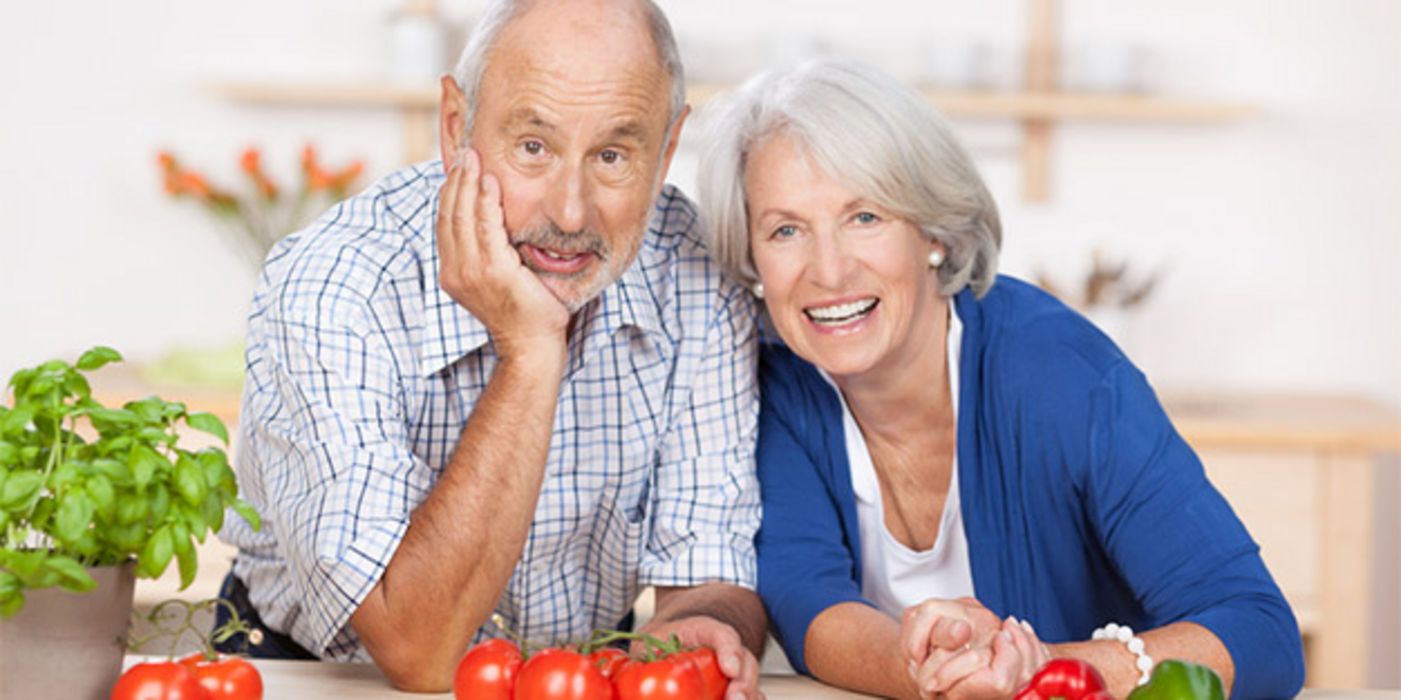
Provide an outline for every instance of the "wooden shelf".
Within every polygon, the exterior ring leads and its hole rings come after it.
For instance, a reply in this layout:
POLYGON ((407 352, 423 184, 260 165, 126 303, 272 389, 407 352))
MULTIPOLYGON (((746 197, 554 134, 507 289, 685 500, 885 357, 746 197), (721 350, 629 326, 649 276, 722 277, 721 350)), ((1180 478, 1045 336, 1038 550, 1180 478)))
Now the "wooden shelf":
POLYGON ((346 108, 438 109, 439 91, 430 85, 421 87, 379 83, 345 83, 323 82, 290 83, 274 82, 223 82, 213 84, 213 90, 224 98, 240 103, 271 106, 346 108))
MULTIPOLYGON (((1178 98, 1090 93, 957 91, 928 89, 922 91, 929 101, 949 117, 984 119, 1023 119, 1189 122, 1216 122, 1245 118, 1257 113, 1253 107, 1236 103, 1201 101, 1178 98)), ((228 99, 240 103, 275 106, 346 108, 385 108, 437 110, 439 95, 435 88, 368 83, 309 83, 231 82, 214 85, 215 92, 228 99)), ((701 84, 688 89, 688 102, 700 105, 734 86, 701 84)))

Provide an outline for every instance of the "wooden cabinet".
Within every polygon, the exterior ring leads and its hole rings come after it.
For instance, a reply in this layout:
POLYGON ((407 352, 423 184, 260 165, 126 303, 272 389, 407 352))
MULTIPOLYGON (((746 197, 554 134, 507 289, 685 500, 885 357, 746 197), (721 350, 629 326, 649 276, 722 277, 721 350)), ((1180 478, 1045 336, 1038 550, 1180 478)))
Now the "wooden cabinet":
POLYGON ((1354 397, 1254 395, 1168 395, 1164 402, 1180 432, 1199 453, 1211 480, 1227 498, 1261 547, 1263 558, 1297 614, 1304 634, 1308 685, 1312 687, 1366 687, 1377 590, 1373 591, 1376 483, 1379 454, 1401 452, 1401 417, 1378 403, 1354 397))

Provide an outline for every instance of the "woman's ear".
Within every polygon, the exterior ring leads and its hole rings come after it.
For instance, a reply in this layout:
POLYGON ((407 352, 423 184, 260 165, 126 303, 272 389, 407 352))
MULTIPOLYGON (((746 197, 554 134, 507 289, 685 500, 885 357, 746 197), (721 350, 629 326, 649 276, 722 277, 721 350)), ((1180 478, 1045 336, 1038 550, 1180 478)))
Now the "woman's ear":
POLYGON ((466 119, 468 108, 466 97, 453 76, 444 74, 440 79, 441 93, 439 112, 439 131, 440 153, 445 171, 451 170, 455 164, 461 147, 466 145, 469 136, 466 132, 466 119))

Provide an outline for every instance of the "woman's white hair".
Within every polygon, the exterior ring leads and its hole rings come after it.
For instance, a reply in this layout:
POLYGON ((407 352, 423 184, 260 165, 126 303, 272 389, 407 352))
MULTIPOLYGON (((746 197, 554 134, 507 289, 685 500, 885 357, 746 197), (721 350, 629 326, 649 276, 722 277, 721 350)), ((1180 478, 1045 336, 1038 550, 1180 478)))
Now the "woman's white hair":
POLYGON ((794 140, 826 172, 898 216, 911 222, 946 248, 946 260, 939 269, 941 293, 948 297, 969 286, 980 297, 990 288, 996 278, 1001 232, 998 210, 978 172, 944 120, 919 93, 872 67, 836 59, 816 59, 788 69, 774 69, 754 77, 733 93, 719 98, 706 108, 706 143, 700 158, 698 196, 712 251, 729 273, 747 285, 758 281, 751 254, 744 177, 747 155, 765 139, 780 133, 794 140))
MULTIPOLYGON (((503 29, 537 0, 491 0, 471 32, 454 71, 454 77, 468 100, 465 130, 470 131, 474 118, 481 84, 489 55, 503 29)), ((685 107, 686 92, 684 72, 674 34, 667 18, 660 8, 650 0, 640 0, 638 5, 646 22, 650 36, 657 50, 664 71, 671 81, 668 126, 672 125, 685 107)))

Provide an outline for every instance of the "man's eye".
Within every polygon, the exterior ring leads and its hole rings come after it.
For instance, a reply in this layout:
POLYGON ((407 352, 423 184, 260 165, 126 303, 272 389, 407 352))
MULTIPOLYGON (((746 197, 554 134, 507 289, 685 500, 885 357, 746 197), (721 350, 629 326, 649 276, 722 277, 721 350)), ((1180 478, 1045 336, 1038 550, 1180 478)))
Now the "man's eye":
POLYGON ((607 165, 613 165, 621 162, 624 158, 623 154, 616 150, 612 149, 607 149, 600 152, 599 157, 602 162, 607 165))
POLYGON ((544 144, 537 140, 526 140, 521 145, 522 150, 528 155, 533 156, 538 156, 544 152, 544 144))

